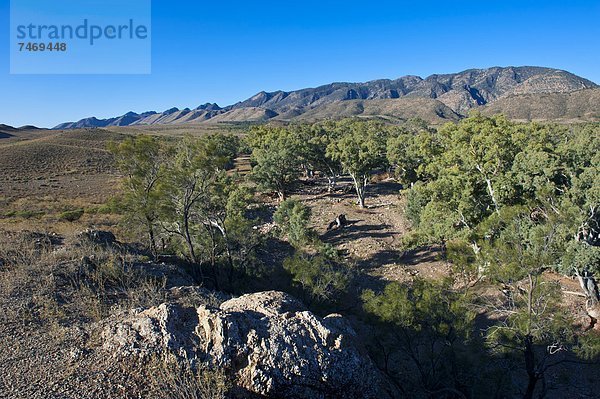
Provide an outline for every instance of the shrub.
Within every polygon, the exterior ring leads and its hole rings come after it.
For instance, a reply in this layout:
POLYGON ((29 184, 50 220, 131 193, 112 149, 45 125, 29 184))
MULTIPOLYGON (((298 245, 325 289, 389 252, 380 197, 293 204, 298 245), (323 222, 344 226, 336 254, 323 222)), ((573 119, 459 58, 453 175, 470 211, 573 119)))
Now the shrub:
POLYGON ((45 212, 41 211, 21 210, 23 211, 10 212, 6 215, 8 216, 12 216, 25 219, 38 219, 45 215, 45 212))
POLYGON ((278 225, 282 235, 287 237, 289 241, 293 246, 297 247, 307 243, 314 234, 308 226, 311 214, 311 209, 296 200, 285 200, 274 214, 274 220, 278 225))
POLYGON ((450 387, 457 395, 434 395, 434 397, 468 397, 461 392, 466 387, 473 386, 475 372, 470 365, 470 359, 477 355, 468 345, 476 313, 470 309, 469 298, 453 290, 451 281, 433 282, 417 278, 412 284, 389 283, 382 292, 364 291, 362 295, 364 309, 376 326, 371 342, 373 356, 383 363, 382 369, 397 383, 402 385, 408 397, 431 397, 431 392, 444 392, 450 387))
POLYGON ((84 213, 84 209, 76 209, 78 210, 73 210, 62 212, 59 216, 59 220, 63 221, 74 222, 78 220, 82 217, 84 213))
POLYGON ((103 215, 116 214, 120 214, 119 203, 118 199, 113 198, 108 202, 104 204, 98 206, 94 206, 86 209, 84 213, 91 214, 99 214, 103 215))
POLYGON ((349 267, 341 262, 338 262, 324 254, 320 253, 313 255, 302 253, 298 253, 293 256, 288 258, 284 262, 284 267, 292 276, 294 283, 304 291, 305 295, 305 300, 322 302, 333 301, 346 291, 351 279, 351 271, 349 267))
POLYGON ((418 182, 411 190, 407 191, 407 201, 405 209, 405 213, 407 218, 411 223, 413 228, 419 228, 421 220, 421 216, 423 209, 427 204, 431 197, 431 193, 429 193, 425 186, 418 182))

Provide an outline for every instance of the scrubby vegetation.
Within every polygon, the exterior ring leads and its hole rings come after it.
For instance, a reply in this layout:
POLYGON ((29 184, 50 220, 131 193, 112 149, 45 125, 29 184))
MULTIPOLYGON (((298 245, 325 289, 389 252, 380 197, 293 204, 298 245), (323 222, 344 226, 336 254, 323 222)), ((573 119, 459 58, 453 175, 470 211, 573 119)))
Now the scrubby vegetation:
MULTIPOLYGON (((339 312, 349 317, 371 356, 398 397, 472 398, 479 397, 548 397, 554 388, 565 395, 598 393, 592 383, 581 385, 581 379, 598 372, 600 298, 594 276, 600 273, 600 127, 596 125, 565 126, 511 122, 501 116, 487 117, 475 114, 465 120, 435 129, 415 120, 398 125, 356 119, 309 124, 252 126, 246 136, 220 135, 166 139, 140 135, 111 143, 110 150, 123 177, 120 193, 107 207, 120 215, 125 238, 142 245, 105 246, 82 241, 77 252, 66 255, 46 250, 45 237, 34 246, 8 235, 0 249, 0 270, 4 292, 15 293, 18 287, 27 287, 34 273, 31 265, 60 263, 68 271, 69 291, 60 297, 33 295, 21 311, 39 318, 43 314, 99 321, 122 309, 154 306, 164 300, 168 280, 135 265, 165 263, 192 276, 196 284, 212 291, 235 295, 270 289, 289 291, 319 315, 339 312), (385 208, 410 226, 391 255, 396 261, 422 250, 437 253, 441 277, 373 278, 381 258, 359 259, 345 244, 371 232, 340 214, 328 227, 314 222, 325 212, 313 206, 313 198, 326 198, 333 205, 352 191, 350 209, 370 220, 385 208), (399 182, 393 204, 377 201, 383 180, 399 182), (238 161, 249 157, 252 171, 244 176, 234 170, 238 161), (580 283, 580 289, 565 289, 565 280, 580 283), (584 314, 577 315, 569 304, 577 301, 584 314), (573 377, 580 386, 570 385, 573 377)), ((230 387, 226 370, 203 370, 175 363, 176 375, 167 373, 155 383, 179 397, 225 397, 230 387)), ((59 218, 74 223, 92 210, 68 209, 59 218)), ((28 291, 44 292, 53 267, 28 291)))
MULTIPOLYGON (((249 176, 260 190, 276 192, 279 199, 284 201, 303 177, 309 180, 326 176, 330 193, 340 175, 346 173, 351 177, 360 208, 366 207, 367 188, 374 173, 389 171, 407 187, 401 194, 406 198, 405 211, 414 228, 404 239, 406 248, 439 244, 454 270, 444 282, 413 281, 409 285, 393 282, 380 293, 369 290, 363 292, 364 311, 386 326, 378 331, 384 336, 377 346, 383 352, 385 373, 404 390, 472 396, 475 385, 485 383, 466 370, 454 372, 468 363, 467 349, 481 357, 522 354, 524 397, 532 397, 550 369, 585 353, 585 360, 592 359, 597 350, 586 346, 589 340, 573 326, 577 323, 560 307, 561 288, 543 275, 547 270, 587 278, 598 272, 598 242, 600 214, 599 175, 600 132, 597 126, 570 127, 536 124, 515 124, 502 117, 475 116, 434 130, 415 122, 399 127, 371 121, 350 120, 284 127, 261 126, 252 128, 246 142, 252 150, 253 171, 249 176), (497 285, 505 297, 492 307, 470 295, 481 284, 497 285), (475 315, 479 313, 491 319, 483 333, 476 330, 475 315), (420 377, 407 384, 407 372, 417 370, 420 377)), ((250 196, 228 208, 228 189, 237 178, 225 177, 225 166, 238 154, 231 139, 213 137, 204 141, 184 141, 174 152, 175 165, 169 170, 168 195, 157 201, 153 211, 164 232, 178 238, 190 263, 201 265, 209 260, 214 275, 218 262, 232 270, 236 269, 231 248, 239 246, 239 237, 230 242, 226 227, 228 212, 236 215, 235 226, 249 226, 246 216, 250 196), (214 205, 206 207, 218 192, 214 205), (224 153, 213 148, 229 148, 224 153), (207 235, 201 240, 202 227, 207 235)), ((273 217, 282 237, 291 243, 296 252, 283 262, 283 268, 290 274, 293 286, 303 290, 299 295, 309 304, 329 302, 333 310, 350 286, 352 268, 310 228, 311 209, 295 199, 282 202, 273 217)), ((158 160, 149 163, 147 170, 155 177, 163 167, 158 160)), ((150 191, 132 177, 127 181, 143 193, 150 191)), ((132 215, 144 215, 144 210, 133 209, 132 215)), ((143 144, 148 138, 127 142, 143 144)), ((589 297, 592 307, 598 298, 589 297)), ((121 151, 132 152, 122 144, 121 151)))

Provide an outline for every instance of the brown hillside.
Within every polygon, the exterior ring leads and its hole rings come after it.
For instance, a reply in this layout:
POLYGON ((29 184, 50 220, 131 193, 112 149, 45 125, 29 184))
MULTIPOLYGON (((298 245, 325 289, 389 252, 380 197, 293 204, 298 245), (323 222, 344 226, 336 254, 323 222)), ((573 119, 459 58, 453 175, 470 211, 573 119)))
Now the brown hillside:
POLYGON ((527 121, 534 120, 549 120, 570 122, 575 121, 600 121, 600 89, 587 89, 569 93, 557 93, 525 94, 506 97, 499 100, 483 108, 482 112, 487 115, 502 113, 511 119, 527 121))

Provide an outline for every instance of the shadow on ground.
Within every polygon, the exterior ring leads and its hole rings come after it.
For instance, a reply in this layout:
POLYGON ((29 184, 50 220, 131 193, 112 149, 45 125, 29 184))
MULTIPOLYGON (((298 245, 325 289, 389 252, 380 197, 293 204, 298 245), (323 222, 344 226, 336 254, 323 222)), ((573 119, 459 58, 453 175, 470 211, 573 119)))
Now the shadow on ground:
POLYGON ((368 237, 382 239, 392 237, 398 233, 393 231, 387 231, 391 226, 385 224, 379 225, 355 225, 361 220, 356 220, 354 221, 348 221, 349 225, 345 227, 329 231, 322 235, 321 239, 326 242, 332 244, 338 244, 344 241, 350 241, 368 237))

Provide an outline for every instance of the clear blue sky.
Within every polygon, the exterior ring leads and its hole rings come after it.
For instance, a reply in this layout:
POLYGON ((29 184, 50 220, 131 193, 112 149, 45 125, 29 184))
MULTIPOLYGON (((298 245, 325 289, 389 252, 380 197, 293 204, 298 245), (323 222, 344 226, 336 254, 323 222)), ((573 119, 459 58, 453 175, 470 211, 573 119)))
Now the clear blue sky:
POLYGON ((0 48, 2 64, 0 68, 0 122, 16 126, 31 124, 47 127, 89 116, 110 117, 130 111, 164 110, 173 107, 195 107, 208 101, 226 105, 245 99, 259 91, 288 90, 316 86, 336 81, 364 81, 381 78, 396 78, 408 74, 421 76, 494 66, 533 65, 561 68, 600 83, 600 1, 475 1, 323 1, 203 1, 153 0, 152 75, 82 75, 9 75, 9 0, 0 0, 0 48))

